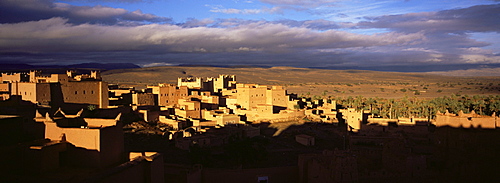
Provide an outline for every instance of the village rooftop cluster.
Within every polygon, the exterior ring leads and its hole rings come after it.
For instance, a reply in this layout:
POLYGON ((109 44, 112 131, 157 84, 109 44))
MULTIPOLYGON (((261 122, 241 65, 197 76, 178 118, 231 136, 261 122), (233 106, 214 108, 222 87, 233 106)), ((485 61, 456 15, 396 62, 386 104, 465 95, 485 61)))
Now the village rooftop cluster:
MULTIPOLYGON (((314 155, 300 155, 296 168, 280 167, 270 170, 259 170, 253 177, 254 181, 267 182, 273 180, 287 180, 278 172, 292 173, 297 182, 339 182, 365 180, 375 177, 384 177, 396 176, 394 172, 386 174, 387 169, 396 167, 395 162, 389 162, 383 171, 375 171, 365 174, 359 173, 356 152, 369 154, 376 150, 363 149, 363 144, 382 144, 387 141, 398 143, 404 141, 405 137, 396 136, 380 138, 374 137, 387 131, 413 133, 421 137, 429 138, 429 126, 440 127, 448 126, 456 128, 495 129, 500 127, 500 121, 496 115, 488 116, 461 112, 457 115, 448 112, 438 113, 435 117, 417 118, 382 119, 371 116, 369 111, 358 111, 352 108, 343 109, 338 106, 335 100, 326 99, 314 100, 298 97, 294 94, 289 94, 283 86, 271 86, 237 83, 235 75, 220 75, 216 77, 203 78, 197 77, 179 78, 177 84, 166 84, 148 85, 146 89, 138 90, 102 81, 99 71, 92 71, 88 74, 78 74, 74 71, 68 71, 64 74, 54 74, 46 75, 40 71, 31 71, 27 73, 2 73, 0 80, 0 125, 9 132, 1 134, 3 153, 14 154, 18 158, 3 160, 2 167, 8 169, 6 181, 18 180, 22 182, 29 182, 39 178, 45 181, 61 180, 66 181, 115 182, 131 181, 138 182, 170 182, 165 177, 164 155, 157 152, 125 152, 123 130, 125 125, 137 121, 168 126, 163 135, 175 144, 176 148, 187 151, 195 146, 204 148, 217 147, 229 143, 232 139, 251 138, 263 135, 259 124, 269 124, 303 120, 313 123, 342 127, 342 131, 334 132, 343 137, 341 148, 314 155), (67 167, 84 170, 71 172, 67 167), (331 164, 322 164, 321 159, 326 159, 331 164), (17 160, 25 158, 20 164, 17 160), (65 168, 68 172, 60 171, 65 168)), ((419 146, 411 150, 412 155, 402 156, 401 162, 420 166, 411 168, 401 178, 416 176, 429 166, 425 148, 419 146)), ((203 167, 190 167, 186 182, 206 182, 211 178, 202 172, 203 167)), ((295 142, 307 147, 316 145, 314 134, 296 134, 295 142)), ((436 175, 432 174, 423 174, 424 179, 436 175)))

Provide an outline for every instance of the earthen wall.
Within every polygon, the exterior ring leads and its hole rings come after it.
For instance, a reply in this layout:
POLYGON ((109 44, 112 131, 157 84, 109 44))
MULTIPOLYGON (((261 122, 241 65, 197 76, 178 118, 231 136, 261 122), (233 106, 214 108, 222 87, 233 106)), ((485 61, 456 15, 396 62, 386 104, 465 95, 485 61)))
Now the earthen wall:
POLYGON ((61 84, 61 90, 63 95, 63 99, 65 103, 83 103, 96 105, 100 108, 107 108, 109 104, 109 100, 107 84, 106 82, 98 81, 82 81, 80 82, 69 82, 65 84, 61 84))

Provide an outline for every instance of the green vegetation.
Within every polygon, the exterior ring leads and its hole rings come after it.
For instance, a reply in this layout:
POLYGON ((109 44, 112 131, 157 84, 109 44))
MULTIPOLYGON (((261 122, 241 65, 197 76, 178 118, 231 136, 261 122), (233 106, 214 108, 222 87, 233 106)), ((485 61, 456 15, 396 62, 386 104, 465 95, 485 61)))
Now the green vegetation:
POLYGON ((473 110, 477 113, 483 115, 491 115, 494 113, 498 114, 500 110, 500 95, 492 96, 494 95, 486 96, 476 95, 472 96, 464 95, 452 95, 430 99, 422 99, 414 97, 410 98, 406 97, 400 99, 370 98, 366 98, 361 96, 342 98, 337 98, 337 103, 349 108, 355 108, 359 110, 371 110, 373 115, 387 118, 410 117, 423 117, 434 116, 438 111, 443 112, 447 110, 453 113, 457 113, 461 110, 467 113, 473 110))
POLYGON ((95 105, 88 105, 87 108, 89 111, 93 111, 97 109, 97 106, 95 105))

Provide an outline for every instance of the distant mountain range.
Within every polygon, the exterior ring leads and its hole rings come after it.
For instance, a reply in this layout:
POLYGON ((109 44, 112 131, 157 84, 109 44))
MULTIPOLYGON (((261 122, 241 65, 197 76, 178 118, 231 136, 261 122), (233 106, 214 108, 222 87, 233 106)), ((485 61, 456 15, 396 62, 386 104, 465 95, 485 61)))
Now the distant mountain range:
POLYGON ((378 71, 401 72, 425 72, 444 71, 465 70, 472 69, 495 68, 499 68, 500 64, 457 64, 439 65, 401 65, 379 66, 343 66, 321 67, 309 67, 312 68, 321 69, 344 70, 365 70, 378 71))
POLYGON ((83 69, 102 70, 125 69, 141 68, 140 67, 140 66, 130 63, 86 63, 67 65, 38 65, 22 64, 18 64, 8 63, 6 64, 0 64, 0 70, 3 71, 24 71, 28 70, 49 69, 83 69))
MULTIPOLYGON (((500 69, 500 64, 452 64, 448 65, 406 65, 372 66, 338 66, 316 67, 306 67, 313 69, 340 70, 360 70, 398 72, 436 72, 436 74, 443 74, 442 72, 469 70, 485 70, 500 69)), ((68 65, 35 65, 20 63, 4 63, 0 64, 0 71, 23 71, 39 69, 44 70, 62 70, 66 69, 101 70, 103 71, 108 70, 141 68, 140 66, 132 63, 100 63, 93 62, 89 63, 84 63, 68 65)), ((182 64, 176 66, 185 67, 208 67, 231 68, 270 68, 275 66, 263 65, 204 65, 182 64)), ((456 76, 461 74, 452 74, 456 76)), ((492 75, 498 75, 497 73, 492 75)))
MULTIPOLYGON (((487 68, 491 69, 496 68, 500 68, 500 64, 452 64, 446 65, 392 65, 386 66, 388 65, 378 66, 337 66, 315 67, 304 67, 314 69, 339 70, 366 70, 373 71, 396 72, 432 72, 441 71, 439 72, 446 71, 464 70, 475 69, 483 69, 487 68)), ((270 68, 275 66, 259 65, 198 65, 182 64, 177 66, 186 67, 210 67, 233 68, 270 68)))

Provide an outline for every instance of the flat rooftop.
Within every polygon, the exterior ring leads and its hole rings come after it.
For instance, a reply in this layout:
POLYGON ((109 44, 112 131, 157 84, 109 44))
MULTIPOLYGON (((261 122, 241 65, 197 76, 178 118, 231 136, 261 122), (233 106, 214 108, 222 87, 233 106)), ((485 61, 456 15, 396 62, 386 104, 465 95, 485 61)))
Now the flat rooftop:
POLYGON ((17 118, 21 116, 16 115, 0 115, 0 119, 4 119, 17 118))

